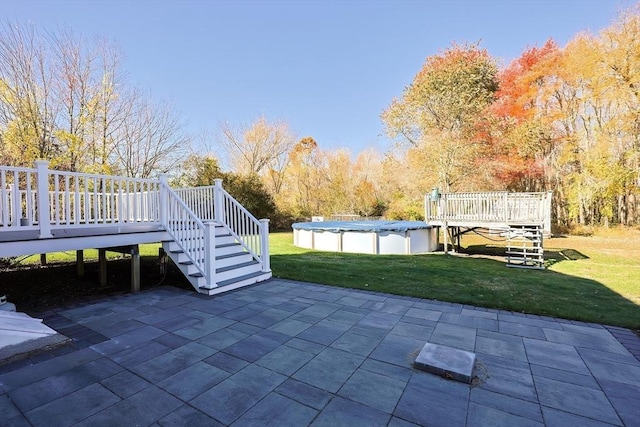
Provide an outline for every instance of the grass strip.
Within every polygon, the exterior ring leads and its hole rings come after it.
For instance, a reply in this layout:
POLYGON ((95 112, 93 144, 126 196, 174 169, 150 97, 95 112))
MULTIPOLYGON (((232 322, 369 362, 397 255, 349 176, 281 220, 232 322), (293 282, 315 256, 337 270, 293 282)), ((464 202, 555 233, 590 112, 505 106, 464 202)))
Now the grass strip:
POLYGON ((547 249, 550 267, 545 270, 528 270, 507 268, 503 259, 498 257, 481 258, 437 253, 421 255, 368 255, 311 251, 293 246, 291 233, 271 234, 271 266, 275 277, 438 300, 540 315, 640 329, 640 267, 634 259, 608 255, 600 250, 594 258, 584 255, 568 260, 562 249, 547 249), (612 277, 610 271, 613 264, 621 273, 621 277, 612 277))

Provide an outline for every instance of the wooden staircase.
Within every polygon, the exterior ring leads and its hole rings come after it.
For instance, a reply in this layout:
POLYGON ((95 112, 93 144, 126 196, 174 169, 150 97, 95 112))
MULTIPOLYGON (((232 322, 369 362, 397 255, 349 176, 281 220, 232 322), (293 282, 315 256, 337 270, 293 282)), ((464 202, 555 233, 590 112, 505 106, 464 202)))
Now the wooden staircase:
POLYGON ((511 225, 507 234, 507 246, 506 255, 507 267, 534 269, 544 269, 543 231, 543 227, 534 225, 521 225, 523 226, 511 225))
POLYGON ((163 241, 162 246, 171 259, 198 292, 209 295, 217 294, 266 280, 271 277, 271 272, 263 272, 261 265, 223 225, 215 224, 215 282, 208 281, 186 254, 182 247, 175 240, 163 241))
POLYGON ((161 186, 160 205, 167 207, 165 216, 161 220, 172 239, 163 241, 163 248, 196 290, 202 294, 212 295, 256 283, 271 278, 268 241, 268 219, 258 220, 222 188, 222 180, 217 179, 214 186, 182 189, 174 190, 165 185, 161 186))
POLYGON ((213 186, 174 189, 169 186, 166 175, 154 180, 50 170, 46 161, 37 161, 35 169, 0 165, 0 257, 7 257, 52 252, 93 248, 106 249, 161 241, 164 250, 198 292, 211 295, 266 280, 271 277, 268 236, 269 232, 269 220, 256 218, 234 199, 222 186, 222 180, 216 179, 213 186))

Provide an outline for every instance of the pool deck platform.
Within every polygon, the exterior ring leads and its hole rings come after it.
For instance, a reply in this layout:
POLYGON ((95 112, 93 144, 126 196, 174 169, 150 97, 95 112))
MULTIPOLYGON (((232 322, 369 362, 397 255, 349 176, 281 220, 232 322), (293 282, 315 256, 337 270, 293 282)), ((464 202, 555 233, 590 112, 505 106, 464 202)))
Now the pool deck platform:
POLYGON ((629 330, 566 320, 273 278, 267 282, 213 297, 167 286, 132 294, 104 297, 32 315, 44 318, 45 323, 70 339, 72 343, 0 366, 0 425, 21 426, 79 425, 210 426, 226 425, 331 426, 390 426, 435 425, 458 426, 634 426, 640 422, 640 339, 629 330), (476 376, 469 385, 416 369, 412 363, 426 342, 476 353, 476 376))

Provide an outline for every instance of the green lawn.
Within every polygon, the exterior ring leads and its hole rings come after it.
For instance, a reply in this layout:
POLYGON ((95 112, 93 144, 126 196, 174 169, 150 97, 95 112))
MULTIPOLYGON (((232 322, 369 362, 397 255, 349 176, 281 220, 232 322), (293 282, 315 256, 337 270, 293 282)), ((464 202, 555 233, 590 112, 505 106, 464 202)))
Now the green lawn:
MULTIPOLYGON (((292 233, 275 233, 271 235, 271 263, 274 277, 284 278, 440 300, 508 310, 640 329, 640 250, 634 242, 640 242, 640 230, 618 230, 591 237, 571 237, 547 239, 545 243, 549 268, 543 271, 506 268, 502 257, 488 256, 431 254, 407 256, 384 256, 320 252, 297 248, 292 245, 292 233)), ((497 254, 502 248, 488 246, 489 241, 473 235, 462 238, 466 253, 497 254)))
MULTIPOLYGON (((505 249, 499 245, 474 235, 466 235, 462 241, 465 253, 458 255, 433 254, 405 256, 382 256, 319 252, 293 247, 291 233, 272 233, 270 237, 271 263, 274 276, 283 278, 425 298, 621 326, 640 331, 640 230, 634 229, 601 230, 592 237, 570 236, 545 240, 545 247, 548 269, 541 271, 505 268, 504 258, 496 255, 505 249)), ((43 284, 50 284, 51 293, 44 298, 49 305, 61 303, 75 293, 128 291, 129 269, 128 258, 108 263, 110 289, 97 288, 97 251, 85 251, 87 275, 83 281, 75 277, 75 252, 47 254, 49 264, 60 266, 53 269, 30 269, 29 265, 39 265, 39 255, 20 262, 30 272, 18 271, 2 273, 5 280, 2 291, 13 296, 18 303, 41 305, 36 296, 41 296, 43 284)), ((158 245, 141 245, 143 288, 155 285, 161 278, 157 271, 158 245)), ((162 283, 191 288, 177 270, 169 275, 162 283)), ((118 253, 108 253, 108 257, 119 257, 118 253)))

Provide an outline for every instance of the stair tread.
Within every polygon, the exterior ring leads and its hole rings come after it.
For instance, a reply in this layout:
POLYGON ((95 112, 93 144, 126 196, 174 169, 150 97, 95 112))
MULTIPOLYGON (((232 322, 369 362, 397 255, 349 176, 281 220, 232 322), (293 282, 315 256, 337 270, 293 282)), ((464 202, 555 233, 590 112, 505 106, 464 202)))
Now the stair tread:
POLYGON ((216 269, 216 273, 220 273, 232 270, 250 266, 258 264, 258 262, 259 261, 253 260, 242 263, 236 264, 229 266, 223 267, 216 269))
POLYGON ((228 254, 222 255, 216 255, 216 260, 219 260, 226 259, 249 254, 249 252, 243 251, 239 252, 236 252, 228 254))
MULTIPOLYGON (((184 261, 179 262, 176 264, 183 265, 193 265, 194 263, 190 260, 186 260, 184 261)), ((204 263, 204 260, 200 260, 200 262, 204 263)))
POLYGON ((238 245, 236 246, 241 246, 240 243, 236 242, 232 243, 230 243, 224 244, 216 245, 216 248, 223 248, 238 245))
POLYGON ((531 260, 524 261, 520 262, 516 262, 510 261, 508 260, 506 264, 509 265, 522 265, 526 266, 528 265, 535 266, 539 266, 541 267, 545 264, 542 262, 538 262, 531 260))
MULTIPOLYGON (((253 272, 245 275, 229 279, 219 282, 217 286, 218 288, 231 285, 245 280, 257 277, 267 274, 269 274, 262 271, 253 272)), ((213 289, 201 285, 200 289, 213 289)))
MULTIPOLYGON (((215 258, 235 256, 234 255, 247 253, 249 252, 234 252, 234 253, 217 256, 218 257, 215 258)), ((180 249, 175 249, 174 250, 170 250, 167 252, 175 254, 184 253, 185 253, 184 250, 180 249)), ((230 244, 228 245, 224 245, 216 246, 217 249, 221 249, 226 247, 237 246, 242 246, 239 244, 230 244)))
MULTIPOLYGON (((258 263, 258 261, 254 260, 250 261, 244 263, 236 264, 229 266, 223 267, 216 269, 216 273, 220 273, 232 270, 250 266, 259 264, 258 263)), ((195 272, 197 273, 193 273, 189 274, 189 276, 194 277, 203 277, 203 275, 199 272, 195 272)))

